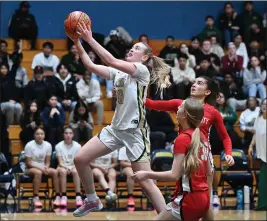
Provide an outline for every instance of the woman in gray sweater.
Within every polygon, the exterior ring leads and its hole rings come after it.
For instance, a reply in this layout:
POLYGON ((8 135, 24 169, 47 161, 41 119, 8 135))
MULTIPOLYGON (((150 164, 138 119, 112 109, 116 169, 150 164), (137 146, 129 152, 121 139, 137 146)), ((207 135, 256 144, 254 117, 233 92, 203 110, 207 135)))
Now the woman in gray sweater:
POLYGON ((244 92, 246 95, 247 93, 249 97, 256 97, 258 91, 261 100, 264 100, 266 97, 266 91, 265 87, 263 83, 265 81, 266 77, 266 71, 261 69, 259 60, 256 56, 252 56, 250 62, 251 67, 246 69, 245 69, 243 77, 244 88, 244 92))

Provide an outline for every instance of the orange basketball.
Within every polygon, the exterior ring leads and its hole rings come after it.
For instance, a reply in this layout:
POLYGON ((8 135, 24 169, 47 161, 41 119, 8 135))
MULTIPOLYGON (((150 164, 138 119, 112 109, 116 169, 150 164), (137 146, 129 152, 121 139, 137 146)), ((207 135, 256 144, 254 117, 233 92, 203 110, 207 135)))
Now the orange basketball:
POLYGON ((79 36, 78 34, 77 36, 76 29, 78 24, 83 21, 85 24, 86 25, 91 26, 91 21, 89 16, 85 13, 81 11, 75 11, 71 13, 67 16, 67 17, 64 22, 65 32, 70 38, 78 38, 79 36))

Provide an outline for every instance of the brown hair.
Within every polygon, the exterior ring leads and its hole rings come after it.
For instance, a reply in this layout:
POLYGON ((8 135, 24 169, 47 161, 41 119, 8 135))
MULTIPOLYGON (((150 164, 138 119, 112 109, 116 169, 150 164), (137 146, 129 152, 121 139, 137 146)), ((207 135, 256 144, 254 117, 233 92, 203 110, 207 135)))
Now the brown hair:
POLYGON ((204 115, 204 109, 203 104, 202 104, 196 99, 192 98, 188 98, 187 100, 186 98, 184 105, 184 109, 187 115, 187 120, 190 127, 195 129, 193 133, 192 132, 191 143, 189 149, 184 159, 183 165, 185 174, 188 176, 194 171, 199 168, 201 161, 199 158, 199 154, 200 150, 204 145, 204 142, 202 141, 199 127, 201 122, 204 115))
POLYGON ((162 99, 163 94, 163 90, 171 85, 169 78, 170 70, 171 72, 171 67, 165 63, 163 59, 153 55, 152 48, 147 44, 142 42, 146 47, 146 48, 144 52, 149 57, 148 60, 143 64, 145 65, 149 68, 151 75, 150 84, 156 84, 157 88, 160 92, 160 95, 162 99))

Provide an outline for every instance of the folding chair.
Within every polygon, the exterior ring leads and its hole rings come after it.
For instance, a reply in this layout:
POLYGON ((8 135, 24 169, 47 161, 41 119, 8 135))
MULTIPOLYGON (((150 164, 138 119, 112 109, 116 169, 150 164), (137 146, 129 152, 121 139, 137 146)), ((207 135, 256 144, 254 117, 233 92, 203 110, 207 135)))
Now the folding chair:
MULTIPOLYGON (((33 178, 23 173, 19 173, 17 174, 16 175, 17 184, 18 194, 18 208, 20 211, 21 207, 21 200, 28 198, 29 198, 29 195, 33 197, 33 185, 29 185, 33 183, 33 178)), ((42 176, 41 184, 39 192, 44 194, 44 206, 46 206, 46 200, 50 200, 49 193, 49 185, 48 181, 49 177, 47 176, 42 176)), ((19 163, 24 163, 25 161, 25 154, 23 150, 19 155, 19 163)))
POLYGON ((229 196, 228 193, 231 189, 232 190, 236 193, 237 189, 242 189, 246 185, 250 187, 252 187, 253 183, 253 177, 249 167, 249 164, 248 159, 243 150, 239 149, 233 149, 232 152, 233 157, 236 163, 232 166, 227 168, 225 160, 225 153, 226 152, 222 151, 220 157, 221 178, 220 182, 222 186, 222 192, 221 201, 224 200, 224 206, 226 203, 226 196, 229 196), (226 184, 230 185, 227 188, 226 184))
POLYGON ((11 195, 14 201, 14 205, 16 203, 16 199, 15 198, 16 194, 16 190, 13 186, 12 181, 16 179, 15 178, 14 175, 10 174, 12 173, 12 170, 10 170, 7 160, 5 156, 1 151, 0 154, 0 163, 1 167, 3 167, 8 171, 0 175, 0 199, 4 198, 4 204, 6 205, 7 203, 8 195, 11 195))

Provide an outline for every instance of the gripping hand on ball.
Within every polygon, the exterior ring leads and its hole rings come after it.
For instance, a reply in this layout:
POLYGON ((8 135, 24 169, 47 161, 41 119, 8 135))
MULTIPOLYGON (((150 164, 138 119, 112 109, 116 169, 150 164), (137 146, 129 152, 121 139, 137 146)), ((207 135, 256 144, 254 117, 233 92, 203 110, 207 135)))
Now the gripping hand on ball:
POLYGON ((77 29, 76 33, 88 43, 93 39, 92 34, 91 28, 88 25, 87 27, 83 21, 77 25, 77 29))

